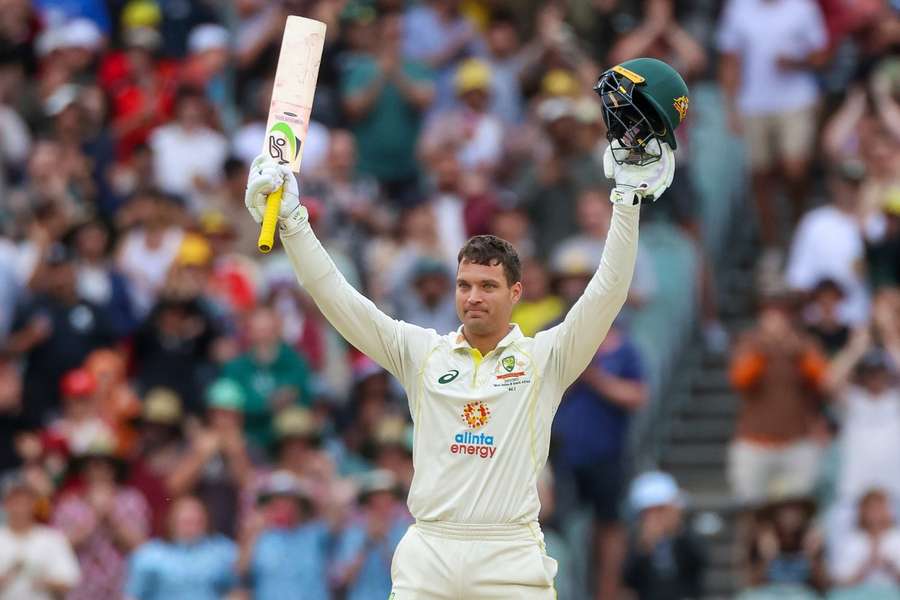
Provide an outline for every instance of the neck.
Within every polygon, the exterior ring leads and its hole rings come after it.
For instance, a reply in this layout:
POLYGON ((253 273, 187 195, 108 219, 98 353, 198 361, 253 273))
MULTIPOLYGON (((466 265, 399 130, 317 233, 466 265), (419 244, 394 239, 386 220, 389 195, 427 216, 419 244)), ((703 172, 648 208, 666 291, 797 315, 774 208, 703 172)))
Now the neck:
POLYGON ((463 325, 463 334, 470 346, 479 350, 483 356, 494 349, 497 345, 509 332, 512 329, 512 325, 507 325, 506 327, 492 333, 484 335, 479 335, 471 332, 463 325))

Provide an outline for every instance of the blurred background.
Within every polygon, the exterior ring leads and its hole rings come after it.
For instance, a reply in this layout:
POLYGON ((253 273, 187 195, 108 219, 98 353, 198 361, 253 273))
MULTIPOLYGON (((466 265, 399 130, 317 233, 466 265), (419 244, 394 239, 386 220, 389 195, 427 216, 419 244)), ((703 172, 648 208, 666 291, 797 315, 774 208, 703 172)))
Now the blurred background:
POLYGON ((327 22, 328 32, 300 181, 315 231, 348 279, 390 315, 445 333, 458 327, 452 296, 457 250, 470 235, 494 233, 514 243, 524 262, 525 295, 513 317, 528 336, 560 320, 599 264, 611 213, 600 161, 607 141, 593 85, 604 68, 633 57, 653 56, 673 64, 691 86, 690 107, 679 133, 676 182, 659 202, 643 207, 640 256, 628 304, 588 369, 568 391, 555 421, 550 463, 541 478, 542 526, 560 568, 556 583, 560 600, 731 598, 900 598, 900 136, 900 4, 890 0, 139 0, 0 0, 0 599, 381 599, 390 593, 390 556, 411 519, 403 503, 412 475, 410 419, 403 390, 387 373, 341 340, 298 285, 280 248, 265 257, 254 249, 258 229, 242 206, 247 167, 260 148, 285 15, 298 14, 327 22))

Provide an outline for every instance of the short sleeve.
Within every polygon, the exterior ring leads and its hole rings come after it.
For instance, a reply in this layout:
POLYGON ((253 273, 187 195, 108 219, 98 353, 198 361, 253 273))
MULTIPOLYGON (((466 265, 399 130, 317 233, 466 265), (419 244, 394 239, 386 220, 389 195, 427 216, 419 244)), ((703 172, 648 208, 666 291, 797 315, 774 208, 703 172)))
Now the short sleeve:
POLYGON ((46 561, 46 576, 52 583, 65 586, 75 586, 79 581, 81 574, 79 565, 71 545, 61 532, 54 530, 48 530, 46 556, 53 558, 46 561))
POLYGON ((724 53, 738 53, 741 49, 741 34, 739 26, 739 0, 729 0, 724 9, 716 34, 716 45, 719 50, 724 53))
POLYGON ((152 595, 152 543, 140 547, 134 552, 129 560, 128 568, 124 590, 127 597, 142 600, 152 595))

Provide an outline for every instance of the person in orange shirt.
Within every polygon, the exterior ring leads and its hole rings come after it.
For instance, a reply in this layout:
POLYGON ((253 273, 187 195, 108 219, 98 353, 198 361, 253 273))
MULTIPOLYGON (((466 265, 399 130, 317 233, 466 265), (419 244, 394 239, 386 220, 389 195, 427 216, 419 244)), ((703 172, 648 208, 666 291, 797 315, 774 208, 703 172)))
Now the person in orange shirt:
POLYGON ((738 500, 753 503, 765 500, 774 483, 788 480, 796 490, 811 491, 817 477, 821 449, 812 438, 813 431, 820 418, 820 399, 827 367, 826 359, 817 344, 795 323, 792 298, 780 291, 764 296, 756 325, 742 335, 733 352, 730 368, 731 383, 741 396, 735 435, 730 447, 728 473, 733 491, 738 500))

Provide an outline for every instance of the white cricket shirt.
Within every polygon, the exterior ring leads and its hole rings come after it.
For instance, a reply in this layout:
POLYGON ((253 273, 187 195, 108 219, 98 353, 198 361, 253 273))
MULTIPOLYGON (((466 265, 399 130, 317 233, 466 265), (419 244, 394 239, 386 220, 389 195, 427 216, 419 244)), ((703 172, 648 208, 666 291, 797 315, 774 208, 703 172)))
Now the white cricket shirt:
POLYGON ((515 324, 495 349, 483 356, 467 343, 459 331, 444 335, 388 317, 344 279, 320 244, 307 221, 305 208, 281 224, 281 238, 299 279, 330 323, 351 343, 397 377, 406 390, 414 425, 413 459, 415 472, 407 505, 417 520, 480 524, 530 523, 537 520, 540 506, 535 482, 548 457, 551 424, 564 390, 585 370, 625 301, 634 268, 638 245, 639 207, 615 206, 610 230, 600 266, 582 296, 559 326, 526 338, 515 324))

